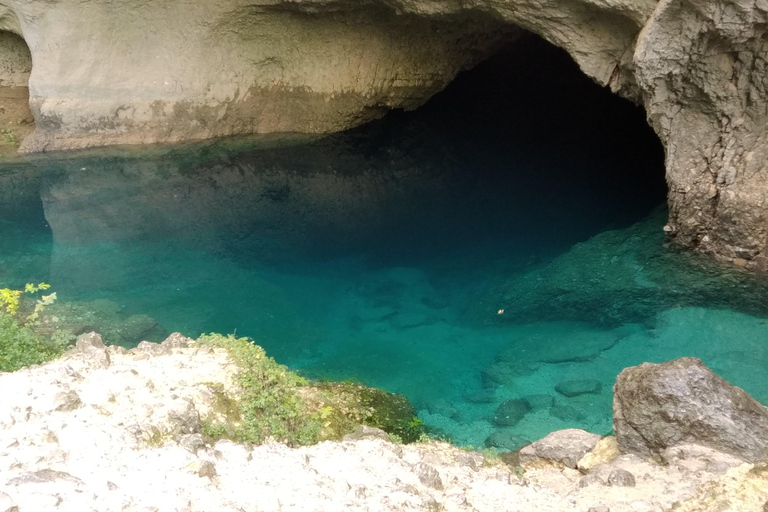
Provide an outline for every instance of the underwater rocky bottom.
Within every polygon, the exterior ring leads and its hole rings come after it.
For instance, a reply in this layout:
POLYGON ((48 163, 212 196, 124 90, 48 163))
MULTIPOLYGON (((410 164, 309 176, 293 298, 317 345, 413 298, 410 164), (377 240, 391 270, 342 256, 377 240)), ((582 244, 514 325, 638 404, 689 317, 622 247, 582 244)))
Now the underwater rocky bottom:
MULTIPOLYGON (((600 231, 579 243, 516 249, 507 236, 471 238, 465 225, 461 233, 471 243, 430 247, 431 237, 444 237, 428 231, 430 220, 415 223, 424 239, 422 246, 409 237, 398 251, 390 232, 385 244, 371 242, 365 227, 376 221, 336 214, 354 207, 355 194, 331 204, 322 203, 325 176, 291 177, 289 197, 274 199, 274 178, 266 181, 261 173, 222 172, 197 176, 122 168, 123 175, 84 170, 68 170, 34 183, 42 199, 42 211, 0 221, 0 286, 18 288, 29 282, 49 281, 60 300, 46 312, 50 328, 61 327, 77 333, 98 330, 106 342, 131 347, 142 340, 159 341, 174 330, 195 337, 208 331, 250 336, 280 362, 311 378, 357 381, 408 396, 429 430, 459 445, 489 446, 508 451, 560 429, 575 427, 602 434, 611 433, 611 388, 620 369, 646 362, 661 362, 684 356, 698 356, 718 374, 768 404, 768 382, 763 378, 768 362, 768 289, 759 277, 665 245, 662 229, 667 212, 659 207, 630 226, 600 231), (348 223, 312 236, 335 242, 318 257, 303 216, 348 223), (278 238, 258 222, 260 218, 276 219, 299 239, 278 238)), ((391 207, 378 226, 393 230, 392 222, 412 214, 412 202, 422 207, 429 202, 398 191, 398 208, 391 207)), ((332 177, 331 187, 359 190, 358 177, 332 177)), ((443 194, 465 185, 458 177, 441 175, 443 194)), ((452 209, 475 208, 475 201, 452 203, 452 209)))

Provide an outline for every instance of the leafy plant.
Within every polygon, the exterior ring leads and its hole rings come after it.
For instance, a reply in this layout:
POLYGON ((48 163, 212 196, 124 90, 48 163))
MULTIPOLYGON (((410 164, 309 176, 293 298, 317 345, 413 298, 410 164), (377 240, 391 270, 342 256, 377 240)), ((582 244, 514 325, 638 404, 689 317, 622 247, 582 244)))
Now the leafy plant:
POLYGON ((24 290, 0 289, 0 371, 5 372, 13 371, 26 366, 42 363, 60 356, 75 337, 62 331, 55 331, 47 337, 34 329, 44 309, 54 303, 56 299, 56 294, 44 295, 36 300, 30 314, 26 316, 18 314, 22 309, 22 298, 24 294, 36 294, 51 287, 45 283, 26 285, 24 290))
MULTIPOLYGON (((24 290, 0 289, 0 312, 4 309, 6 313, 13 315, 17 314, 21 305, 21 298, 24 293, 31 294, 36 294, 41 291, 49 289, 50 285, 46 283, 40 283, 36 285, 27 283, 24 290)), ((51 305, 56 301, 57 297, 56 293, 43 296, 36 301, 34 308, 31 314, 24 321, 32 323, 36 322, 45 308, 51 305)))
POLYGON ((0 289, 0 308, 4 309, 6 313, 13 315, 17 312, 20 306, 20 298, 23 292, 22 290, 0 289))
POLYGON ((73 339, 72 335, 58 331, 48 338, 37 333, 29 327, 21 325, 16 318, 6 313, 0 313, 0 372, 11 372, 23 367, 42 363, 60 356, 73 339))
MULTIPOLYGON (((198 341, 204 345, 225 348, 239 369, 235 379, 239 389, 239 422, 230 426, 234 433, 235 441, 260 443, 270 436, 280 441, 301 445, 312 444, 318 441, 321 425, 319 420, 306 413, 304 404, 296 388, 307 384, 306 380, 291 372, 284 366, 267 357, 264 349, 256 345, 250 339, 213 334, 202 336, 198 341)), ((222 428, 211 425, 207 430, 219 433, 223 432, 222 428)), ((217 397, 217 402, 221 403, 222 399, 217 397)))

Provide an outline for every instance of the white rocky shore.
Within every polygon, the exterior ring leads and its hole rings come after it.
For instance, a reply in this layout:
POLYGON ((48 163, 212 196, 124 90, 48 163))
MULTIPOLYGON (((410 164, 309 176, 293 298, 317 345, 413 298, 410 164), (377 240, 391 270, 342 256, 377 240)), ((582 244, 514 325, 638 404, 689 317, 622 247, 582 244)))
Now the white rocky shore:
MULTIPOLYGON (((649 458, 625 451, 622 436, 605 438, 577 430, 560 431, 499 460, 437 442, 396 445, 380 430, 362 428, 342 442, 325 442, 310 447, 292 448, 275 443, 247 447, 223 440, 210 447, 203 442, 200 418, 212 413, 214 398, 210 383, 229 386, 236 368, 223 350, 190 346, 181 335, 173 335, 163 345, 145 343, 133 351, 101 346, 97 336, 86 335, 72 352, 51 363, 0 376, 0 512, 91 511, 403 511, 407 510, 628 512, 674 510, 681 511, 762 512, 768 499, 768 467, 727 447, 724 453, 713 449, 707 437, 699 447, 687 436, 678 437, 682 444, 672 447, 653 446, 649 458)), ((622 422, 638 427, 624 402, 622 422)))

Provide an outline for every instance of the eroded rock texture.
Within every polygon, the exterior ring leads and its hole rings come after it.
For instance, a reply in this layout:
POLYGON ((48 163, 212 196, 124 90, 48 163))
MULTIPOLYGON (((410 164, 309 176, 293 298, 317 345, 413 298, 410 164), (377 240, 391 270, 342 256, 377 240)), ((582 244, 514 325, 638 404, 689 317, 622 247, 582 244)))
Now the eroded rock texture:
POLYGON ((643 105, 666 149, 671 212, 666 231, 674 240, 744 266, 768 268, 766 201, 766 138, 765 35, 767 2, 681 0, 506 0, 384 0, 362 3, 349 0, 215 0, 171 2, 149 0, 144 2, 1 0, 0 28, 24 36, 35 64, 29 80, 31 104, 38 128, 26 139, 22 150, 33 151, 123 143, 174 141, 253 132, 333 132, 363 123, 393 108, 415 108, 446 85, 460 70, 471 66, 526 29, 567 50, 590 78, 643 105))
POLYGON ((732 385, 714 373, 697 358, 682 358, 661 364, 644 363, 639 366, 625 369, 618 375, 614 391, 614 429, 621 452, 661 458, 664 451, 671 447, 689 444, 705 446, 753 463, 764 460, 768 452, 768 409, 741 389, 732 385))

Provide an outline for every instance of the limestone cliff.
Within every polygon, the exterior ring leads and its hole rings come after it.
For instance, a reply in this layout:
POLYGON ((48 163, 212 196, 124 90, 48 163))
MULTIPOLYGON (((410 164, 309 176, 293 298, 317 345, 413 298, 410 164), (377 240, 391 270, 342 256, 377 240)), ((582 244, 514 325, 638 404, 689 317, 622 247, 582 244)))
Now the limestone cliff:
POLYGON ((22 150, 35 151, 123 143, 174 141, 253 132, 333 132, 363 123, 393 108, 415 108, 448 83, 460 70, 471 66, 526 29, 567 50, 590 78, 645 106, 651 123, 667 149, 670 219, 665 231, 678 242, 742 265, 768 269, 766 201, 768 197, 765 62, 767 2, 638 0, 387 0, 359 2, 348 0, 204 0, 127 2, 58 0, 1 0, 0 28, 23 36, 31 52, 30 100, 37 130, 23 142, 22 150))

